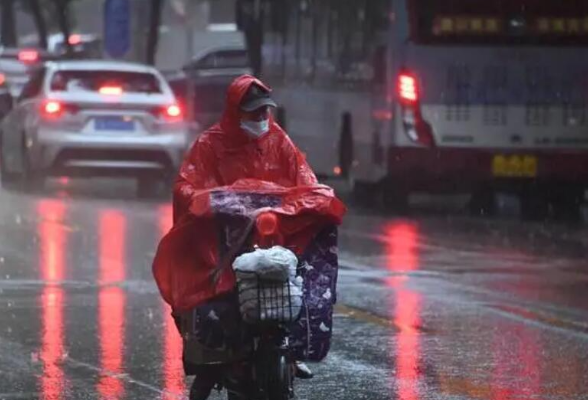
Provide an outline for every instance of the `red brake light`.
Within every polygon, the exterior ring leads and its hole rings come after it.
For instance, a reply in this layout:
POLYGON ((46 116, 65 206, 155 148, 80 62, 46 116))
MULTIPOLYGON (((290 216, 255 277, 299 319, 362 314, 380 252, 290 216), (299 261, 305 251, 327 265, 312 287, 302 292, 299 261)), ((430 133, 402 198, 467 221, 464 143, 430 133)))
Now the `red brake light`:
POLYGON ((61 103, 57 101, 47 101, 44 106, 44 111, 46 115, 51 116, 56 116, 60 114, 63 110, 63 108, 61 103))
POLYGON ((183 116, 184 114, 182 108, 177 104, 172 104, 168 106, 158 107, 152 108, 152 113, 155 117, 168 122, 179 122, 183 120, 183 116))
POLYGON ((46 100, 41 107, 41 116, 47 119, 58 119, 62 117, 65 113, 74 114, 79 113, 79 106, 72 104, 64 103, 58 100, 46 100))
POLYGON ((273 213, 269 212, 264 212, 257 217, 256 222, 256 226, 258 233, 262 236, 268 236, 275 235, 278 231, 278 220, 277 216, 273 213))
POLYGON ((81 40, 81 35, 77 34, 72 34, 71 36, 70 34, 68 41, 70 45, 76 45, 81 43, 82 39, 81 40))
POLYGON ((24 63, 34 63, 38 61, 39 61, 39 55, 38 51, 34 50, 23 50, 18 53, 18 60, 24 63))
POLYGON ((116 86, 104 86, 99 88, 99 93, 103 95, 122 95, 123 91, 122 87, 116 86))
POLYGON ((175 105, 171 105, 166 108, 166 115, 171 118, 179 118, 182 116, 182 112, 181 108, 177 105, 173 104, 175 105))
POLYGON ((407 73, 403 73, 399 75, 398 82, 398 91, 399 97, 402 102, 411 104, 419 102, 419 94, 417 84, 417 80, 414 74, 407 73))
POLYGON ((2 85, 6 82, 6 78, 5 74, 1 73, 0 74, 0 85, 2 85))

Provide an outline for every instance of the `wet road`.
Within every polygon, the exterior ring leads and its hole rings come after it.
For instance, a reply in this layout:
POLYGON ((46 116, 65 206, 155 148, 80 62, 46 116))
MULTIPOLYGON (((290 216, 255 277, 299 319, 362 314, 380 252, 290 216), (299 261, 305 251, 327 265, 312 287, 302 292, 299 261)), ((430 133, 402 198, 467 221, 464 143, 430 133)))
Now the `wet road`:
MULTIPOLYGON (((384 400, 457 399, 588 399, 588 228, 548 224, 521 224, 515 219, 471 219, 454 212, 444 218, 442 213, 405 219, 396 219, 353 209, 341 230, 340 244, 342 268, 339 284, 339 304, 336 309, 334 346, 326 362, 314 367, 317 378, 297 385, 298 399, 384 400)), ((181 373, 181 341, 151 278, 151 261, 158 240, 169 227, 171 208, 166 202, 140 202, 133 197, 133 187, 124 182, 102 182, 94 186, 64 183, 52 185, 46 195, 27 195, 0 191, 0 399, 182 399, 189 384, 181 373)))

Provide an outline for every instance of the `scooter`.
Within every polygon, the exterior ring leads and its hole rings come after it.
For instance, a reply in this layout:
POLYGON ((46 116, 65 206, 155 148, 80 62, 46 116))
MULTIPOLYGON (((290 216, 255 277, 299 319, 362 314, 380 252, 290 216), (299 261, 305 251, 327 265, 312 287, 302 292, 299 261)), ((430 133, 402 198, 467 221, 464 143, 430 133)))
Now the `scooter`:
MULTIPOLYGON (((302 293, 296 298, 298 294, 292 292, 289 280, 281 281, 264 279, 261 275, 251 271, 251 276, 237 280, 237 288, 241 302, 245 296, 241 295, 255 287, 255 310, 251 310, 242 318, 252 336, 248 354, 243 361, 227 367, 222 380, 219 385, 227 390, 229 400, 287 400, 294 397, 295 361, 291 353, 289 343, 289 326, 299 318, 302 293), (299 300, 298 306, 292 304, 299 300), (243 285, 246 280, 250 285, 243 285)), ((251 233, 256 239, 258 248, 269 248, 280 243, 279 221, 275 213, 265 212, 257 216, 251 233)), ((251 301, 251 292, 247 298, 251 301)))

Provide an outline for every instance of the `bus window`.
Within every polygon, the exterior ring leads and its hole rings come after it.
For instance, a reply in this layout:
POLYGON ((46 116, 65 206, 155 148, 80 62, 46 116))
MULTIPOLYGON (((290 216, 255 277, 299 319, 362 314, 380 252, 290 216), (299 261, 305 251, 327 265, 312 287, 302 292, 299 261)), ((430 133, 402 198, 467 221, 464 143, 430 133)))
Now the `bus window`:
POLYGON ((482 1, 460 0, 447 1, 431 0, 407 0, 412 3, 411 11, 417 15, 411 20, 415 22, 412 31, 417 42, 429 44, 447 44, 532 45, 588 45, 588 3, 584 0, 567 0, 563 1, 543 0, 496 0, 482 1))

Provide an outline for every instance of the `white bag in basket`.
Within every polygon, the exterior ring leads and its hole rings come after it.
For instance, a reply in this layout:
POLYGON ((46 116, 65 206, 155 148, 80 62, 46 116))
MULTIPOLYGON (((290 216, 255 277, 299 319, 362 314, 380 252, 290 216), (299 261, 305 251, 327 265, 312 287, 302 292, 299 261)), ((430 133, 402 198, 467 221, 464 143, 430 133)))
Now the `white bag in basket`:
POLYGON ((280 246, 276 246, 269 249, 257 249, 253 252, 242 255, 236 259, 233 265, 237 278, 239 293, 240 310, 244 319, 249 322, 260 320, 265 321, 269 320, 285 322, 292 321, 299 315, 302 305, 302 278, 296 276, 297 258, 293 252, 280 246), (258 280, 264 281, 263 288, 259 294, 258 280), (260 298, 263 304, 258 304, 260 298))
POLYGON ((296 271, 298 260, 296 256, 292 251, 280 246, 275 246, 269 249, 257 249, 253 252, 244 254, 236 258, 232 266, 236 272, 247 272, 256 273, 261 279, 284 281, 288 279, 294 279, 296 275, 296 271))

